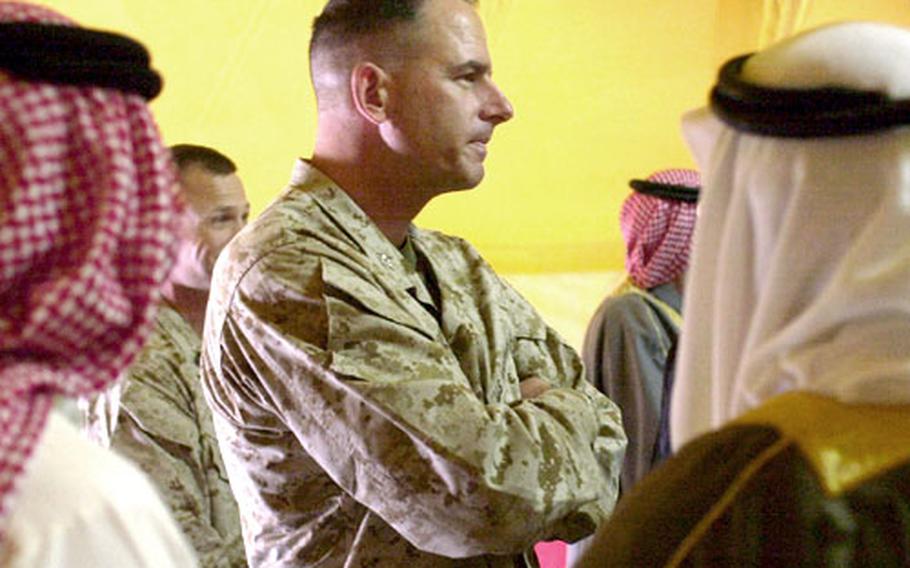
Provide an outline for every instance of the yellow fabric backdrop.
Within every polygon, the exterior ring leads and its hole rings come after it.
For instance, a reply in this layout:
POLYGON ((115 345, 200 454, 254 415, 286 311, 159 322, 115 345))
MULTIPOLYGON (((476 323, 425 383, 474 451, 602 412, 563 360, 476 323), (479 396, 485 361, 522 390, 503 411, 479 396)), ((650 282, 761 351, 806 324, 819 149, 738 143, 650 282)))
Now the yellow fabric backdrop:
MULTIPOLYGON (((818 23, 847 18, 877 19, 910 26, 910 7, 904 0, 646 0, 481 0, 498 81, 517 109, 515 120, 499 128, 492 144, 486 181, 473 191, 445 196, 433 202, 418 219, 419 224, 466 236, 500 271, 516 275, 513 280, 544 313, 554 314, 566 335, 576 339, 600 297, 622 268, 623 248, 617 225, 619 207, 627 192, 627 181, 665 167, 689 167, 693 164, 678 133, 679 114, 704 102, 718 65, 730 57, 818 23), (565 317, 567 300, 573 304, 572 317, 565 317)), ((126 32, 146 42, 167 82, 163 94, 153 105, 167 143, 199 142, 220 148, 236 160, 257 214, 286 182, 293 158, 310 154, 315 117, 306 57, 310 22, 324 3, 318 0, 46 0, 48 4, 88 25, 126 32)))

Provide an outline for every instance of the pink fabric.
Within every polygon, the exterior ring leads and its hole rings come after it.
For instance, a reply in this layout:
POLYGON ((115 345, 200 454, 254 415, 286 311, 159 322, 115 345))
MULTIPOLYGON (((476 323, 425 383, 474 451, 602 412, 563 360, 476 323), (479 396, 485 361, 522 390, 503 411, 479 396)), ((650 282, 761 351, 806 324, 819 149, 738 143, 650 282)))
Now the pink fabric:
POLYGON ((541 568, 566 568, 567 562, 567 544, 561 541, 551 541, 547 542, 539 542, 534 548, 541 568))
MULTIPOLYGON (((96 392, 112 382, 140 349, 150 329, 160 286, 171 264, 176 198, 172 165, 144 99, 112 90, 23 82, 0 71, 0 522, 7 516, 15 485, 40 437, 55 394, 74 396, 96 392)), ((27 21, 74 25, 60 15, 38 6, 4 1, 0 5, 0 21, 27 21)))
MULTIPOLYGON (((696 217, 696 204, 660 198, 634 192, 623 203, 620 218, 621 229, 627 248, 626 269, 633 284, 645 290, 672 281, 684 273, 687 267, 696 217)), ((700 186, 700 176, 695 170, 671 169, 656 172, 647 179, 651 182, 678 185, 696 188, 700 186)))

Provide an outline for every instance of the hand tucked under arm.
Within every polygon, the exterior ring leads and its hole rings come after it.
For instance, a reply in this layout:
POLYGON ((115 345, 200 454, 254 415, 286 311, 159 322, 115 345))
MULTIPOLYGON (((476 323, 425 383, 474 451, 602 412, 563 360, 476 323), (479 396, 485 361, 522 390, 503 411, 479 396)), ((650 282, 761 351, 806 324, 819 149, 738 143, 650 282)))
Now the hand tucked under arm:
POLYGON ((521 381, 519 385, 522 400, 537 398, 551 388, 550 384, 546 381, 538 377, 529 377, 521 381))

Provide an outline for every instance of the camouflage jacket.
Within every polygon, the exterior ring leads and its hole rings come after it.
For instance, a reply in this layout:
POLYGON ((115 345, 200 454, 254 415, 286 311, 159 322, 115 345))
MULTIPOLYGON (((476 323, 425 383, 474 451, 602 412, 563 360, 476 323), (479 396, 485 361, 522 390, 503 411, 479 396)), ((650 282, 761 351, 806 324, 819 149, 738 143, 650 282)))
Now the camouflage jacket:
POLYGON ((213 429, 211 413, 202 395, 198 364, 201 340, 198 335, 179 313, 164 304, 160 309, 153 334, 119 385, 93 402, 86 417, 89 436, 129 459, 149 475, 195 549, 203 567, 240 567, 246 565, 237 507, 230 490, 213 429))
POLYGON ((575 539, 591 532, 612 511, 625 444, 617 407, 584 380, 580 359, 464 240, 412 227, 410 238, 421 272, 390 242, 345 193, 304 161, 299 161, 289 188, 227 247, 216 267, 207 317, 202 359, 203 381, 214 410, 216 429, 242 516, 245 541, 251 562, 255 566, 510 566, 539 539, 575 539), (538 375, 555 386, 536 399, 520 399, 519 380, 538 375))

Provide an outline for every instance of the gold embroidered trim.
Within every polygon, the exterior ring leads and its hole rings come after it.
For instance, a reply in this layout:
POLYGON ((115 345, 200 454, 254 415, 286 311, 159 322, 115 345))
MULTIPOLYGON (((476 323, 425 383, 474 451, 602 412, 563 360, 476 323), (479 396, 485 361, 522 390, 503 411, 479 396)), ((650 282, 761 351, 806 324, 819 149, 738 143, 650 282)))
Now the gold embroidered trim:
POLYGON ((777 428, 783 437, 793 441, 811 464, 828 495, 836 496, 910 459, 910 405, 884 405, 846 404, 825 396, 802 392, 793 392, 776 397, 736 420, 736 424, 765 424, 777 428))

